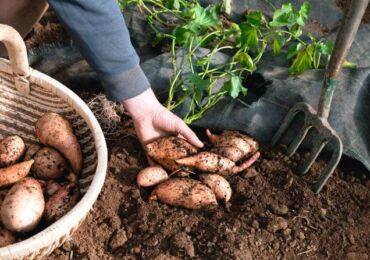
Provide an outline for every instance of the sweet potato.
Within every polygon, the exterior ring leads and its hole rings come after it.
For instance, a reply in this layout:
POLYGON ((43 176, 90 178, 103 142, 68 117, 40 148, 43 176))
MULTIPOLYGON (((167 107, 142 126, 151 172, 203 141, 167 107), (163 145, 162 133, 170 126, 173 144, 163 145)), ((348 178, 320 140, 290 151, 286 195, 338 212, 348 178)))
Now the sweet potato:
POLYGON ((24 161, 33 159, 36 154, 41 148, 42 147, 36 144, 32 144, 28 146, 23 159, 24 161))
POLYGON ((9 136, 0 141, 0 167, 4 167, 9 166, 19 161, 20 158, 24 155, 26 148, 25 144, 21 137, 14 135, 13 136, 9 136))
POLYGON ((226 202, 230 200, 232 194, 232 190, 228 181, 223 177, 219 175, 215 174, 201 174, 199 177, 201 181, 202 182, 208 186, 213 192, 218 200, 222 200, 226 202))
POLYGON ((6 186, 14 183, 27 176, 34 162, 34 160, 30 160, 28 161, 23 162, 13 165, 9 166, 5 168, 1 168, 0 171, 0 187, 6 186))
POLYGON ((209 152, 201 152, 199 153, 191 156, 176 160, 176 162, 180 165, 190 167, 203 172, 208 172, 213 173, 225 171, 230 169, 235 166, 235 163, 227 158, 221 156, 217 154, 209 152))
POLYGON ((63 186, 58 190, 50 197, 46 203, 45 210, 45 220, 49 223, 53 222, 59 219, 63 216, 69 211, 77 204, 79 197, 80 193, 78 187, 75 183, 70 183, 69 185, 63 186))
POLYGON ((171 178, 157 186, 150 196, 150 200, 158 200, 164 203, 172 206, 183 207, 190 209, 198 209, 206 207, 213 206, 217 205, 217 201, 215 195, 210 188, 203 184, 199 181, 193 179, 181 178, 171 178))
POLYGON ((171 136, 173 137, 163 137, 156 140, 146 145, 145 148, 149 157, 158 163, 166 169, 170 171, 174 171, 180 168, 178 164, 174 160, 181 158, 197 153, 197 149, 192 145, 185 140, 181 138, 171 136))
POLYGON ((76 137, 73 132, 72 126, 67 119, 58 114, 54 113, 47 113, 42 116, 36 123, 36 134, 41 143, 45 145, 50 146, 56 149, 63 154, 65 158, 69 161, 73 171, 77 174, 80 172, 82 165, 82 154, 80 146, 76 137))
POLYGON ((4 227, 0 227, 0 247, 4 247, 12 244, 16 242, 16 238, 14 234, 5 228, 4 227))
POLYGON ((218 154, 231 160, 234 162, 236 162, 242 159, 245 155, 245 153, 236 147, 232 147, 228 146, 229 147, 216 147, 211 149, 210 151, 214 153, 218 154))
POLYGON ((45 207, 45 203, 42 189, 39 183, 36 179, 27 176, 15 184, 8 192, 1 206, 1 220, 4 226, 9 230, 15 232, 27 232, 33 230, 41 220, 45 207))
POLYGON ((52 148, 48 147, 44 147, 38 151, 34 157, 34 163, 32 167, 32 171, 38 178, 46 180, 55 179, 62 177, 66 173, 68 169, 68 165, 66 161, 62 155, 56 150, 52 148))
POLYGON ((168 175, 167 173, 162 167, 158 166, 151 166, 153 167, 148 167, 140 171, 137 176, 137 185, 143 187, 148 187, 156 185, 168 179, 168 175))
POLYGON ((49 197, 51 196, 62 187, 61 186, 59 183, 52 180, 51 180, 47 182, 46 187, 46 192, 49 197))
POLYGON ((251 157, 240 165, 236 165, 233 161, 227 158, 214 153, 208 152, 202 152, 195 155, 176 160, 176 162, 180 165, 188 167, 204 172, 212 173, 216 173, 224 176, 233 175, 240 172, 249 167, 259 158, 260 154, 259 151, 251 157))
POLYGON ((224 131, 221 135, 217 135, 213 134, 207 128, 206 133, 208 138, 214 147, 212 151, 230 159, 235 162, 245 157, 255 153, 258 149, 258 143, 254 139, 247 135, 240 133, 236 131, 224 131))

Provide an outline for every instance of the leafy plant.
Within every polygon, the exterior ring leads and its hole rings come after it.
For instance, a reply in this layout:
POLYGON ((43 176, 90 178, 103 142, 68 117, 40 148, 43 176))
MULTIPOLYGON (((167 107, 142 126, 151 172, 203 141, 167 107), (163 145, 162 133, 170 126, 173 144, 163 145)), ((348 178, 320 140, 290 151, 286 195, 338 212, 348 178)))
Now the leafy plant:
POLYGON ((268 19, 261 11, 252 11, 246 14, 244 20, 238 24, 233 22, 228 19, 231 9, 231 0, 224 0, 222 4, 212 4, 206 7, 201 6, 196 0, 119 0, 122 7, 133 3, 147 14, 147 20, 149 25, 154 31, 157 43, 166 39, 170 41, 173 70, 168 97, 166 104, 168 109, 173 110, 190 99, 189 110, 184 119, 186 123, 190 123, 200 118, 223 97, 227 95, 233 98, 247 94, 247 90, 243 85, 244 76, 254 72, 263 55, 268 51, 276 55, 284 55, 286 59, 290 61, 290 73, 293 75, 302 73, 307 70, 322 67, 330 57, 333 46, 331 42, 316 38, 310 34, 303 34, 302 27, 306 24, 311 8, 309 2, 304 2, 299 9, 295 9, 291 3, 285 4, 280 8, 275 10, 272 19, 268 19), (218 53, 227 51, 231 56, 230 60, 225 63, 217 66, 212 64, 213 57, 218 53), (209 48, 208 53, 201 57, 197 56, 197 51, 202 47, 209 48), (177 56, 180 50, 185 52, 185 57, 179 66, 177 56), (187 69, 190 69, 190 73, 184 74, 187 69), (185 64, 191 67, 186 69, 185 64), (216 89, 220 84, 224 85, 216 89))

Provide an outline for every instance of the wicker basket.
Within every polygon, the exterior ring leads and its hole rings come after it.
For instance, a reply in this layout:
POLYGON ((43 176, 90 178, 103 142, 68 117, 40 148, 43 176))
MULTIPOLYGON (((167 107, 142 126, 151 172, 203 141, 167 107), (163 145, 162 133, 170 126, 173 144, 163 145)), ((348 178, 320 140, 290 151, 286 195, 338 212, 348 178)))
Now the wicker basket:
POLYGON ((10 62, 5 59, 0 59, 0 138, 12 134, 20 135, 27 144, 38 143, 33 130, 37 119, 46 112, 55 112, 63 115, 70 120, 83 150, 84 162, 83 168, 80 174, 80 186, 84 195, 77 205, 67 214, 44 230, 25 240, 0 249, 0 259, 27 259, 40 258, 51 253, 56 248, 62 245, 80 225, 87 215, 97 198, 102 188, 105 178, 107 167, 107 152, 106 143, 101 129, 94 115, 85 103, 76 95, 66 87, 57 81, 35 70, 29 68, 25 45, 19 34, 11 27, 4 25, 0 25, 0 40, 6 45, 10 62))

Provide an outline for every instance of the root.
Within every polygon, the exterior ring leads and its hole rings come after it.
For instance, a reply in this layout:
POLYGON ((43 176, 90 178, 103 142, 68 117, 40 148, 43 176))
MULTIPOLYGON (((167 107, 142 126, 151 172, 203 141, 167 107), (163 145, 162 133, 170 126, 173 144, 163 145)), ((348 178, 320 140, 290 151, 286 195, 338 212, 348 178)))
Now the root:
POLYGON ((116 140, 122 138, 126 133, 122 119, 125 114, 125 110, 122 104, 113 102, 108 100, 104 94, 100 94, 87 101, 87 104, 94 114, 100 124, 100 125, 107 140, 116 140))
POLYGON ((257 161, 260 156, 260 152, 257 152, 246 161, 239 166, 237 166, 233 167, 232 172, 231 174, 233 175, 238 173, 248 168, 256 161, 257 161))

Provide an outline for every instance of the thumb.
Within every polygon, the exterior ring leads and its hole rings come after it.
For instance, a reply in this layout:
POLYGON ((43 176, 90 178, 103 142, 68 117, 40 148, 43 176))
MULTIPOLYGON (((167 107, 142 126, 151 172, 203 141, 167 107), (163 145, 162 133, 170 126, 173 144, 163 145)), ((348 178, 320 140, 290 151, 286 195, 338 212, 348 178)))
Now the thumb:
POLYGON ((176 123, 176 132, 182 136, 193 145, 199 148, 202 148, 204 145, 197 136, 190 128, 190 127, 185 124, 181 119, 178 119, 176 123))

